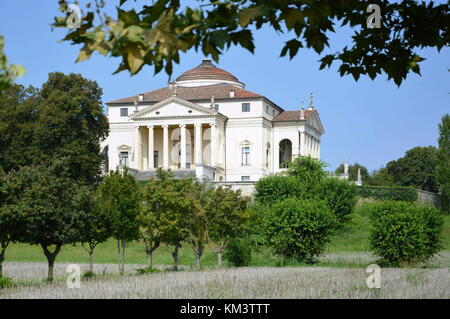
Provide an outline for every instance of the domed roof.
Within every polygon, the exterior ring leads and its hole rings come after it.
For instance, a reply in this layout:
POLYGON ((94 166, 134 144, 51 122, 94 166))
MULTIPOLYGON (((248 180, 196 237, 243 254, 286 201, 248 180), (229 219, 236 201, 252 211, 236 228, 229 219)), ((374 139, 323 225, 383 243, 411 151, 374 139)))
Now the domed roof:
POLYGON ((177 85, 184 86, 198 86, 215 84, 224 83, 230 83, 238 86, 243 88, 244 84, 239 81, 235 76, 228 72, 213 65, 210 59, 204 59, 201 64, 194 68, 185 72, 176 79, 177 85))

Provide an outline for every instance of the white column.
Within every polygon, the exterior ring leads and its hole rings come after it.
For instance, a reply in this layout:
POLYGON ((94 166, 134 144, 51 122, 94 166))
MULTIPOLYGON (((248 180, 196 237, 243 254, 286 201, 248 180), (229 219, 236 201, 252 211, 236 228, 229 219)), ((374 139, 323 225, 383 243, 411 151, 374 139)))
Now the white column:
POLYGON ((217 160, 216 162, 217 154, 217 150, 216 131, 216 124, 214 123, 209 125, 211 126, 211 136, 210 151, 211 155, 210 164, 212 167, 217 166, 217 160))
POLYGON ((180 169, 185 169, 186 167, 186 125, 184 124, 179 125, 179 126, 181 130, 181 146, 180 165, 180 169))
POLYGON ((201 165, 203 163, 202 156, 202 124, 195 124, 195 162, 196 166, 199 165, 201 165))
POLYGON ((308 145, 307 151, 308 149, 308 155, 311 155, 311 137, 308 133, 307 135, 308 145))
POLYGON ((148 169, 151 170, 154 168, 154 133, 153 131, 154 127, 152 126, 147 126, 148 128, 148 169))
POLYGON ((169 142, 168 125, 163 125, 163 165, 164 169, 168 169, 169 167, 169 142))
POLYGON ((300 145, 301 155, 304 156, 306 155, 306 144, 305 133, 306 132, 302 131, 300 133, 300 145))
POLYGON ((318 150, 317 155, 320 160, 320 148, 321 142, 319 138, 318 143, 318 150))
POLYGON ((134 129, 134 150, 133 160, 134 162, 134 168, 139 169, 139 126, 135 124, 134 129))

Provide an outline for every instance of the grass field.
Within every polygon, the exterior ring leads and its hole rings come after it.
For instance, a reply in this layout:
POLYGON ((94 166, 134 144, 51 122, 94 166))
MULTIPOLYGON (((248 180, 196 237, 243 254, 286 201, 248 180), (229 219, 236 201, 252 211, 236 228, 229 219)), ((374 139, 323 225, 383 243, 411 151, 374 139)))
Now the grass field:
MULTIPOLYGON (((367 206, 363 204, 357 207, 351 219, 332 239, 327 248, 327 254, 321 258, 316 266, 329 267, 360 267, 366 265, 368 261, 376 261, 372 256, 370 260, 355 258, 330 258, 330 256, 348 255, 352 252, 366 252, 366 256, 369 256, 369 218, 367 206)), ((6 261, 25 262, 47 262, 40 246, 32 246, 24 244, 13 244, 6 250, 6 261)), ((96 248, 94 254, 94 263, 117 263, 117 242, 111 239, 96 248)), ((58 262, 88 263, 88 255, 81 245, 75 246, 63 246, 56 260, 58 262)), ((131 264, 146 264, 146 258, 143 242, 131 242, 126 248, 125 262, 131 264)), ((278 266, 280 262, 268 249, 263 248, 254 253, 250 266, 278 266)), ((155 251, 153 259, 155 265, 169 265, 173 263, 171 254, 173 247, 162 246, 155 251)), ((179 261, 181 265, 195 267, 194 255, 190 246, 184 245, 179 251, 179 261)), ((217 264, 217 256, 207 249, 201 259, 203 268, 215 268, 217 264)), ((450 251, 450 216, 446 214, 444 230, 444 251, 450 251)), ((447 257, 439 260, 439 266, 450 267, 450 263, 447 257)), ((286 266, 308 266, 294 261, 283 261, 286 266)), ((435 267, 437 263, 433 262, 431 266, 435 267)), ((224 266, 229 265, 225 259, 224 266)))
MULTIPOLYGON (((246 267, 244 268, 231 268, 220 270, 165 272, 140 276, 133 275, 101 277, 87 281, 82 281, 80 289, 68 289, 63 279, 51 284, 41 282, 30 285, 20 285, 16 287, 0 290, 0 298, 149 298, 186 298, 190 299, 201 298, 450 298, 450 278, 448 269, 381 269, 381 289, 369 289, 366 284, 367 274, 364 269, 346 268, 288 267, 246 267)), ((7 263, 8 268, 13 266, 17 273, 45 273, 45 264, 41 263, 7 263)), ((63 273, 66 265, 58 264, 56 271, 59 274, 63 273)), ((115 265, 101 265, 107 269, 116 269, 115 265)), ((132 271, 133 265, 128 265, 132 271)))
POLYGON ((141 276, 136 274, 136 269, 146 266, 146 256, 143 243, 137 242, 129 243, 126 249, 125 276, 119 276, 117 262, 117 243, 112 239, 96 248, 94 256, 96 278, 82 281, 80 289, 68 289, 65 282, 67 278, 66 267, 72 263, 80 264, 83 272, 88 269, 88 255, 80 245, 63 247, 57 258, 55 266, 55 282, 50 284, 45 282, 47 274, 47 262, 40 247, 21 244, 15 244, 8 248, 3 270, 5 275, 12 278, 16 286, 0 290, 0 299, 7 298, 446 298, 450 298, 450 216, 445 216, 444 243, 444 251, 425 264, 406 268, 382 268, 382 289, 368 289, 366 283, 367 275, 366 266, 376 262, 376 257, 370 254, 368 236, 370 227, 367 206, 363 204, 357 208, 351 219, 332 239, 325 253, 313 267, 290 260, 284 260, 282 268, 279 260, 265 247, 254 253, 250 267, 240 268, 230 267, 226 259, 222 270, 215 269, 217 265, 216 255, 207 249, 202 258, 202 272, 194 271, 195 259, 192 250, 186 245, 179 251, 180 272, 169 271, 172 263, 172 247, 159 247, 154 254, 154 265, 166 271, 141 276))

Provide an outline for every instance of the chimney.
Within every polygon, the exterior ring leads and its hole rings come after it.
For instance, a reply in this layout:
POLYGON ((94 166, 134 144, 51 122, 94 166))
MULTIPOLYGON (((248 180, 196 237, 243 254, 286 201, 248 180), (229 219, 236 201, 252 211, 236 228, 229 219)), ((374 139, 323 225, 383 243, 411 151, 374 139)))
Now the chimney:
POLYGON ((235 89, 231 89, 230 92, 230 98, 234 98, 235 96, 235 89))
POLYGON ((144 99, 144 94, 139 94, 139 102, 142 102, 144 99))

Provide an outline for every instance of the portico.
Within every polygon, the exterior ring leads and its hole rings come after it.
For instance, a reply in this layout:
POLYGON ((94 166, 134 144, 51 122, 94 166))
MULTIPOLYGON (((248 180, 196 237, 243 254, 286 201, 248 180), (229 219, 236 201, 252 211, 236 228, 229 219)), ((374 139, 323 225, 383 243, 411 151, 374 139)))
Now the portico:
POLYGON ((192 122, 177 122, 175 123, 146 123, 134 125, 134 151, 131 157, 130 167, 140 170, 154 170, 158 168, 177 170, 189 169, 194 170, 197 166, 207 165, 212 167, 221 166, 218 159, 217 144, 211 143, 211 139, 216 140, 217 124, 209 122, 204 123, 192 122))

